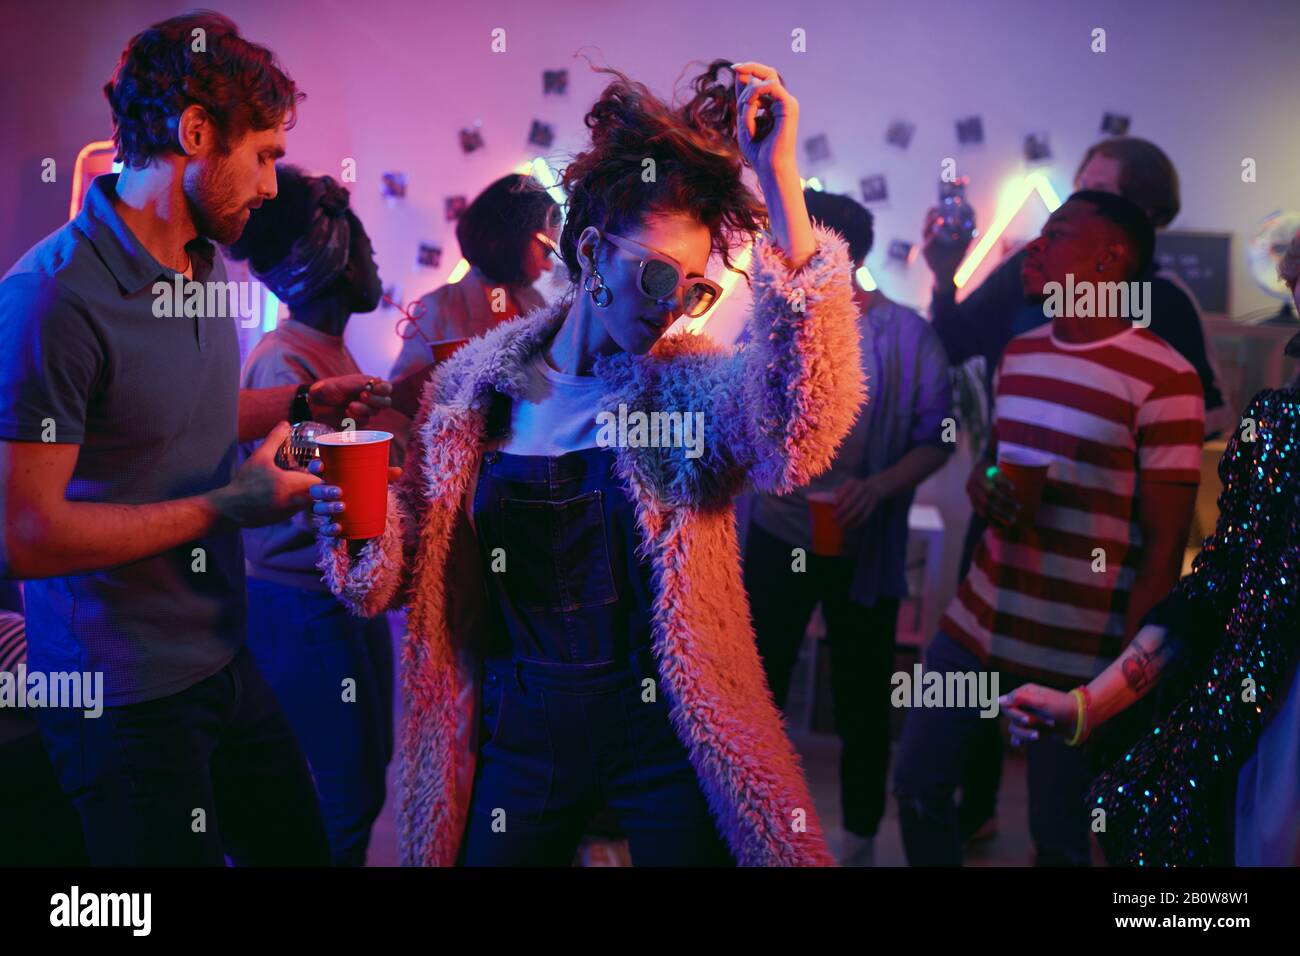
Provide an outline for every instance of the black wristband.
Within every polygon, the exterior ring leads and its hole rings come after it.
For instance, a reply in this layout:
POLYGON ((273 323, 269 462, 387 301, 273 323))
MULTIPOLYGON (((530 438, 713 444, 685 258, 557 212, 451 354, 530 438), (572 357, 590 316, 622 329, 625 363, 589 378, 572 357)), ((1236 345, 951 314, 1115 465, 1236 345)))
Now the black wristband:
POLYGON ((311 420, 312 414, 308 397, 310 385, 303 384, 299 386, 295 392, 291 405, 289 421, 293 424, 311 420))

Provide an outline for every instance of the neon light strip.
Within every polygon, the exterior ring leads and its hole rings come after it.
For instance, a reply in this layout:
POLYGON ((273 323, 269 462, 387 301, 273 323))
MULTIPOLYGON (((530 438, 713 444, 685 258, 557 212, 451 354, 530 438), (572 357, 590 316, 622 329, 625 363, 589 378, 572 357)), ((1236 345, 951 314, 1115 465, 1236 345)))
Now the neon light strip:
POLYGON ((262 287, 265 298, 263 309, 263 316, 262 329, 264 333, 272 331, 277 327, 280 302, 277 296, 264 286, 262 287))
POLYGON ((1050 213, 1055 211, 1062 203, 1043 170, 1038 170, 1024 177, 1017 183, 1013 182, 1003 189, 1002 197, 993 223, 970 252, 959 268, 954 278, 956 288, 962 288, 978 268, 1006 229, 1033 193, 1037 193, 1050 213))
POLYGON ((69 210, 69 220, 74 219, 81 209, 83 197, 82 183, 84 163, 91 153, 107 149, 115 148, 112 140, 105 141, 95 141, 88 144, 79 151, 74 164, 72 193, 69 210))
POLYGON ((466 259, 462 257, 449 275, 446 280, 446 284, 455 284, 463 279, 470 269, 470 265, 466 259))

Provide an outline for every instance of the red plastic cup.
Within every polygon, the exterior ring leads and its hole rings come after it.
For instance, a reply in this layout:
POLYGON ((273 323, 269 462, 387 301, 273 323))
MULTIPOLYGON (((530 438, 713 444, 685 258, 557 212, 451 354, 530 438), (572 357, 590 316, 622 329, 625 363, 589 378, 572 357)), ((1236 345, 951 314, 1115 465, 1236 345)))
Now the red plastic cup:
POLYGON ((470 340, 462 338, 443 341, 432 344, 432 347, 435 363, 440 363, 448 359, 465 344, 470 340))
POLYGON ((842 553, 844 538, 844 529, 834 516, 836 496, 834 492, 809 493, 807 497, 810 513, 812 533, 812 550, 815 555, 837 557, 842 553))
POLYGON ((1014 496, 1020 505, 1019 525, 1028 528, 1034 527, 1036 513, 1041 502, 1051 457, 1043 452, 1012 447, 998 449, 998 470, 1016 486, 1014 496))
POLYGON ((334 518, 341 527, 341 537, 348 539, 364 539, 377 537, 383 533, 386 524, 389 451, 393 436, 391 432, 372 430, 349 430, 316 436, 315 442, 319 449, 323 467, 324 483, 339 486, 345 510, 334 518))

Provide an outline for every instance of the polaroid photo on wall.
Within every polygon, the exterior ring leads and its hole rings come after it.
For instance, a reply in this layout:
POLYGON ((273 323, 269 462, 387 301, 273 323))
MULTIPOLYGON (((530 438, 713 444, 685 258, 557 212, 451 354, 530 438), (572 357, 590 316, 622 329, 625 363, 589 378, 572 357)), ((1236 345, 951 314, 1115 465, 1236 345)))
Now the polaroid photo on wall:
POLYGON ((911 263, 914 250, 914 244, 903 240, 895 239, 889 243, 887 256, 890 263, 902 266, 906 266, 911 263))
POLYGON ((543 95, 563 95, 567 93, 568 75, 567 69, 560 69, 556 70, 543 70, 543 95))
POLYGON ((968 146, 982 145, 984 141, 984 134, 981 115, 971 115, 956 121, 956 134, 959 145, 968 146))
POLYGON ((1030 163, 1037 163, 1049 161, 1052 155, 1047 132, 1036 132, 1026 135, 1023 145, 1024 158, 1030 163))
POLYGON ((1122 114, 1107 112, 1103 116, 1101 127, 1102 132, 1115 136, 1123 136, 1127 134, 1131 124, 1131 117, 1122 114))
POLYGON ((388 172, 381 175, 381 195, 387 199, 401 199, 405 197, 407 192, 407 177, 405 173, 399 172, 388 172))
POLYGON ((884 174, 876 174, 864 177, 860 181, 860 186, 863 204, 876 204, 888 202, 888 192, 886 180, 884 174))
POLYGON ((441 248, 429 243, 421 243, 418 248, 417 259, 418 266, 429 268, 436 268, 440 265, 442 254, 441 248))
POLYGON ((552 126, 539 120, 533 119, 528 138, 528 144, 537 146, 542 149, 549 149, 554 142, 555 137, 554 130, 552 126))
POLYGON ((805 140, 805 155, 810 163, 824 162, 830 159, 831 154, 828 137, 824 134, 817 134, 805 140))
POLYGON ((901 120, 896 120, 889 125, 886 132, 886 142, 890 145, 906 150, 909 146, 915 133, 916 127, 914 123, 901 120))
POLYGON ((460 147, 464 153, 468 154, 474 152, 483 147, 484 143, 480 127, 480 124, 476 123, 473 127, 464 128, 459 131, 459 139, 460 147))

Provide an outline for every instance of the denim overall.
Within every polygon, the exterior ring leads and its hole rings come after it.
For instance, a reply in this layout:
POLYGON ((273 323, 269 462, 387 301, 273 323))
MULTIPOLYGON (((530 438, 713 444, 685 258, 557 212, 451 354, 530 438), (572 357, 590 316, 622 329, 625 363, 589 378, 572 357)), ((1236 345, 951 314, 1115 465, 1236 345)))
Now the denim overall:
POLYGON ((668 702, 650 651, 652 594, 650 563, 634 554, 641 537, 632 506, 616 473, 613 448, 588 448, 555 457, 488 452, 482 462, 473 500, 473 513, 493 619, 483 679, 479 760, 461 859, 466 866, 569 865, 592 820, 604 811, 617 822, 636 865, 727 865, 732 858, 718 835, 694 771, 668 717, 668 702))

